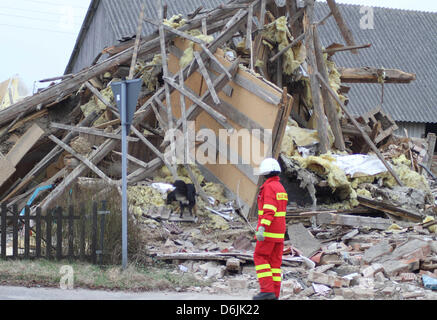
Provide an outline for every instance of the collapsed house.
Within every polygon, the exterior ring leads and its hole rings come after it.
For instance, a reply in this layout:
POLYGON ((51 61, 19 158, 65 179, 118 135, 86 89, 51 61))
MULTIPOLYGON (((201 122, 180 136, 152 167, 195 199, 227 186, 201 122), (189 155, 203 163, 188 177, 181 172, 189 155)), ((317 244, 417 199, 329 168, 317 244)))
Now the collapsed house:
MULTIPOLYGON (((0 200, 9 207, 29 205, 46 211, 56 204, 56 200, 73 185, 97 187, 102 195, 111 187, 119 190, 121 184, 120 121, 110 84, 123 79, 143 79, 143 84, 129 139, 129 197, 130 213, 152 230, 163 226, 171 234, 182 234, 181 226, 167 224, 189 222, 197 225, 209 220, 211 228, 236 238, 244 232, 251 233, 247 223, 256 219, 256 196, 263 179, 256 175, 257 160, 246 156, 244 143, 235 143, 244 128, 250 132, 250 142, 279 160, 283 169, 282 179, 290 196, 287 210, 289 253, 298 253, 299 259, 284 258, 284 264, 290 266, 300 263, 313 270, 316 264, 340 265, 329 258, 349 249, 343 242, 353 242, 361 230, 387 231, 390 236, 413 231, 430 235, 435 234, 435 177, 431 169, 436 136, 425 139, 396 136, 397 124, 379 106, 358 118, 348 110, 347 83, 382 83, 390 85, 415 81, 415 75, 401 70, 375 67, 349 68, 336 65, 332 58, 336 52, 365 50, 370 45, 357 45, 335 2, 328 0, 329 14, 319 21, 315 20, 314 1, 305 1, 302 8, 297 1, 234 0, 207 11, 201 7, 190 14, 167 17, 163 6, 158 6, 158 19, 145 15, 144 5, 139 13, 137 36, 103 50, 108 57, 78 72, 51 79, 52 85, 31 96, 0 111, 1 149, 0 200), (194 183, 199 194, 199 219, 181 218, 165 203, 166 185, 178 179, 194 183), (168 155, 169 142, 167 133, 174 129, 182 131, 181 148, 204 156, 211 161, 172 162, 168 155), (318 29, 328 19, 334 19, 346 44, 322 47, 318 29), (156 31, 147 37, 141 37, 143 19, 156 31), (343 246, 322 246, 321 241, 342 239, 343 246), (194 142, 188 146, 189 121, 194 121, 194 142), (201 129, 209 129, 213 137, 197 137, 201 129)), ((173 250, 167 256, 162 249, 174 246, 170 243, 151 245, 150 251, 162 260, 224 260, 251 261, 250 243, 240 247, 238 240, 231 245, 240 252, 224 252, 222 247, 204 244, 204 236, 190 226, 190 236, 200 242, 204 251, 222 250, 217 255, 173 250)), ((426 261, 426 271, 433 271, 430 244, 424 239, 423 252, 414 264, 406 263, 391 269, 393 262, 405 257, 404 253, 387 260, 369 259, 366 263, 377 261, 383 266, 371 275, 386 270, 385 276, 398 276, 402 272, 422 270, 419 261, 426 261)), ((332 277, 322 275, 331 268, 311 272, 310 281, 334 287, 332 277)), ((386 255, 403 242, 396 238, 383 250, 386 255)), ((339 285, 349 287, 355 276, 339 285)))

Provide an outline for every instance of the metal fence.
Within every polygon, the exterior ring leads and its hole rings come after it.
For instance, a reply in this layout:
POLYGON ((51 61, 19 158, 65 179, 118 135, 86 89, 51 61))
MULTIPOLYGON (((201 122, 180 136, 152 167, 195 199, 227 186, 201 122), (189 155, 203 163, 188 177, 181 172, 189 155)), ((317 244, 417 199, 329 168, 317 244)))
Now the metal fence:
POLYGON ((62 260, 62 259, 90 261, 94 263, 103 263, 103 251, 105 220, 105 215, 109 213, 106 208, 106 201, 102 201, 100 211, 97 202, 92 202, 92 208, 87 210, 84 202, 78 208, 70 205, 67 209, 60 207, 49 210, 43 215, 40 208, 37 208, 33 215, 28 205, 20 211, 16 205, 9 209, 5 203, 1 204, 0 214, 0 258, 5 259, 27 259, 40 258, 62 260))

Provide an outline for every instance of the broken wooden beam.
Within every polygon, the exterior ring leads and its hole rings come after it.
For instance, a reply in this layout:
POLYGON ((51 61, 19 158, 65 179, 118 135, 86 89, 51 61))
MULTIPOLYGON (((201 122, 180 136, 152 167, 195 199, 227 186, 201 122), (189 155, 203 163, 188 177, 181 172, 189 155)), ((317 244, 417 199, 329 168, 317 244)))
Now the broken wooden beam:
POLYGON ((416 222, 420 222, 423 220, 423 216, 419 213, 391 204, 385 201, 381 201, 361 196, 358 196, 357 199, 361 205, 374 209, 393 215, 397 217, 404 218, 410 221, 416 222))
POLYGON ((416 80, 416 74, 410 73, 405 72, 397 69, 383 69, 371 67, 351 68, 339 67, 338 70, 341 76, 341 82, 346 83, 379 83, 381 80, 379 76, 380 71, 384 72, 385 76, 382 80, 386 83, 409 83, 416 80))
POLYGON ((135 68, 137 60, 139 46, 140 44, 142 30, 143 26, 143 22, 144 14, 146 6, 146 2, 147 1, 143 0, 138 20, 134 50, 132 57, 128 80, 132 80, 134 76, 135 68))
POLYGON ((320 100, 320 86, 318 78, 315 74, 318 74, 317 67, 314 44, 312 24, 314 19, 314 0, 306 0, 306 8, 304 18, 305 45, 307 53, 308 71, 307 69, 310 79, 310 84, 312 96, 314 113, 317 126, 317 130, 320 143, 320 154, 326 154, 330 149, 330 144, 328 134, 327 122, 323 106, 320 100))
POLYGON ((382 230, 386 230, 394 223, 389 219, 379 218, 359 216, 345 215, 329 213, 321 213, 316 216, 316 221, 317 225, 323 225, 346 226, 356 228, 362 228, 382 230))
POLYGON ((353 116, 345 106, 338 96, 330 86, 323 78, 318 72, 317 76, 322 84, 327 89, 330 94, 337 102, 347 116, 351 121, 355 127, 359 130, 366 143, 368 143, 372 150, 378 157, 382 161, 384 165, 391 174, 395 179, 400 186, 404 186, 404 185, 396 173, 391 166, 387 162, 379 150, 371 140, 370 138, 353 116))
POLYGON ((326 53, 331 56, 337 52, 347 51, 352 50, 360 49, 369 48, 373 45, 369 44, 364 44, 366 45, 348 46, 344 46, 333 48, 328 48, 324 50, 323 49, 323 53, 326 53))
MULTIPOLYGON (((321 91, 326 114, 335 139, 334 142, 336 148, 341 151, 345 151, 345 144, 344 139, 341 128, 336 106, 334 104, 332 99, 327 91, 325 87, 321 86, 321 91)), ((329 81, 329 77, 325 62, 320 39, 316 25, 312 25, 314 39, 315 55, 317 63, 317 67, 320 73, 327 82, 329 81)))
POLYGON ((291 42, 291 43, 281 50, 271 58, 268 60, 271 62, 273 62, 278 58, 283 55, 286 51, 295 46, 305 38, 305 33, 304 33, 300 35, 295 39, 291 42))
POLYGON ((78 153, 69 146, 54 136, 50 134, 49 139, 51 140, 82 162, 107 183, 111 185, 115 184, 113 180, 106 176, 106 174, 104 173, 88 159, 80 154, 78 153))
MULTIPOLYGON (((99 136, 114 139, 121 140, 121 136, 120 134, 108 133, 101 130, 86 127, 72 126, 59 123, 53 123, 53 121, 50 125, 54 128, 62 129, 63 130, 67 130, 75 132, 87 134, 99 136)), ((140 139, 127 136, 127 140, 131 142, 138 142, 139 140, 140 139)))
MULTIPOLYGON (((194 52, 194 56, 199 66, 199 69, 204 79, 211 94, 213 100, 216 105, 220 103, 220 99, 217 94, 215 90, 212 82, 205 65, 203 62, 202 58, 200 56, 199 52, 195 51, 194 52)), ((183 83, 183 82, 179 83, 182 87, 183 83)))
MULTIPOLYGON (((337 5, 335 0, 327 0, 327 3, 335 19, 339 29, 342 35, 348 46, 356 46, 351 30, 346 23, 337 5)), ((358 54, 358 50, 354 49, 352 51, 353 54, 358 54)))

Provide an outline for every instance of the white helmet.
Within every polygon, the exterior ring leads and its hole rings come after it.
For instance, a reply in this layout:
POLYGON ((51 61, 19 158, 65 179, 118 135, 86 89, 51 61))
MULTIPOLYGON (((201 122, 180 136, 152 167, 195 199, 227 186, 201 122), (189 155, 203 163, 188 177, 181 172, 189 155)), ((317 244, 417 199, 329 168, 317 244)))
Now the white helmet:
POLYGON ((272 172, 281 172, 281 169, 279 164, 278 161, 272 158, 265 158, 261 163, 259 169, 259 175, 267 175, 271 173, 272 172))

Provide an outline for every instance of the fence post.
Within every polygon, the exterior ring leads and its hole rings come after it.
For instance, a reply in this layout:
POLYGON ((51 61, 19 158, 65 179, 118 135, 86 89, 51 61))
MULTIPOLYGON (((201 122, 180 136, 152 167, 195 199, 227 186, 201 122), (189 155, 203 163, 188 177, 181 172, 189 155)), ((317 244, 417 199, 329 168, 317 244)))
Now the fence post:
POLYGON ((14 259, 18 257, 18 217, 19 213, 18 210, 18 206, 15 204, 13 207, 13 257, 14 259))
POLYGON ((41 208, 37 206, 36 213, 35 221, 36 225, 36 236, 35 234, 36 240, 35 238, 36 244, 36 257, 39 258, 41 257, 41 208))
POLYGON ((56 212, 57 235, 56 257, 57 260, 61 260, 62 258, 62 227, 63 211, 61 207, 57 207, 56 212))
POLYGON ((72 205, 69 207, 68 226, 68 257, 69 259, 73 259, 74 257, 74 249, 73 244, 74 236, 73 232, 74 216, 74 208, 72 205))
POLYGON ((30 211, 29 206, 26 205, 25 208, 24 227, 24 258, 27 259, 29 258, 29 254, 30 248, 29 250, 30 244, 30 211))
POLYGON ((92 263, 95 264, 96 264, 97 258, 96 260, 97 240, 97 202, 93 202, 92 219, 92 230, 91 253, 92 263))
POLYGON ((6 237, 7 217, 7 206, 5 202, 3 202, 1 206, 1 255, 2 259, 6 259, 7 255, 6 254, 7 242, 6 244, 7 238, 6 237))
POLYGON ((51 257, 52 237, 52 223, 53 219, 52 218, 53 210, 50 210, 50 212, 46 212, 46 217, 45 215, 46 223, 46 256, 49 261, 51 257))
POLYGON ((82 201, 80 209, 80 258, 81 260, 85 260, 85 240, 86 216, 85 205, 82 201))
POLYGON ((110 212, 108 211, 107 210, 107 202, 106 200, 102 200, 102 210, 98 212, 101 217, 100 222, 100 241, 99 260, 99 264, 103 264, 104 246, 104 242, 105 222, 105 216, 110 212))

